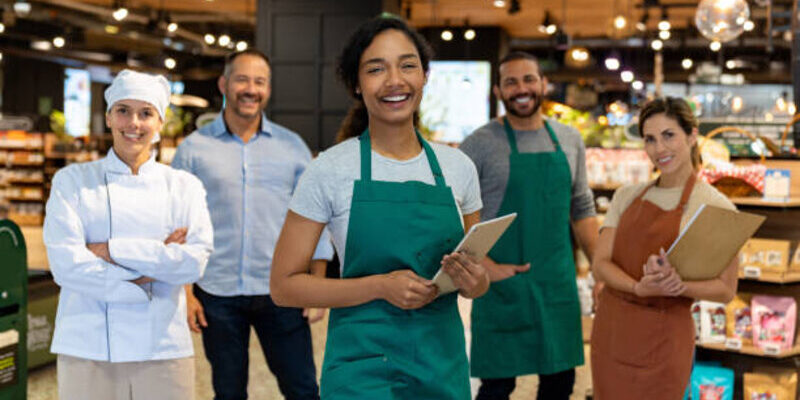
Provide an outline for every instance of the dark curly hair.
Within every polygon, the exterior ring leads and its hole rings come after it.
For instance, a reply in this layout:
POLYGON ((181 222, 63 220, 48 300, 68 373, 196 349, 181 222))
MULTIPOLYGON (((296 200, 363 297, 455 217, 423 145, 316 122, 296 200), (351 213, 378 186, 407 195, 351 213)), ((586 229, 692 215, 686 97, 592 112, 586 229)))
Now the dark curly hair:
MULTIPOLYGON (((351 36, 344 48, 338 60, 337 75, 346 88, 351 97, 355 100, 342 123, 337 135, 337 142, 360 135, 368 126, 368 116, 366 107, 360 94, 356 93, 359 82, 359 68, 362 54, 370 45, 376 36, 384 31, 392 29, 402 32, 411 40, 418 52, 424 73, 427 74, 429 70, 429 63, 433 54, 429 44, 421 35, 399 18, 382 16, 373 18, 362 24, 351 36)), ((415 112, 415 125, 417 121, 417 116, 415 112)))

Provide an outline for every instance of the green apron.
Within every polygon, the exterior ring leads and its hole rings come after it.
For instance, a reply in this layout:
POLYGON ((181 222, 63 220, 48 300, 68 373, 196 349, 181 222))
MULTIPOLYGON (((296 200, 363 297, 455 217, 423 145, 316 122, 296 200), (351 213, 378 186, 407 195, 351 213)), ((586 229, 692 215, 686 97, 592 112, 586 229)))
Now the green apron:
MULTIPOLYGON (((321 381, 321 397, 325 400, 360 400, 409 399, 470 400, 470 390, 464 331, 457 306, 457 293, 450 293, 417 310, 402 310, 383 300, 377 300, 357 306, 331 309, 321 381)), ((437 184, 431 185, 416 181, 388 182, 371 180, 371 150, 369 132, 365 131, 360 138, 361 179, 355 181, 349 219, 342 277, 346 279, 386 273, 401 269, 410 269, 424 278, 431 279, 440 266, 443 255, 453 250, 464 234, 462 223, 451 189, 447 187, 433 149, 417 134, 437 184)))
POLYGON ((531 270, 492 284, 487 294, 475 300, 472 308, 471 375, 482 378, 505 378, 531 374, 550 374, 570 369, 584 363, 579 301, 577 295, 576 277, 570 233, 570 209, 572 194, 571 174, 569 164, 552 129, 545 120, 544 124, 556 151, 545 153, 518 153, 515 131, 504 117, 504 125, 510 147, 510 172, 507 187, 498 215, 516 212, 519 216, 488 254, 496 263, 525 264, 530 262, 531 270))

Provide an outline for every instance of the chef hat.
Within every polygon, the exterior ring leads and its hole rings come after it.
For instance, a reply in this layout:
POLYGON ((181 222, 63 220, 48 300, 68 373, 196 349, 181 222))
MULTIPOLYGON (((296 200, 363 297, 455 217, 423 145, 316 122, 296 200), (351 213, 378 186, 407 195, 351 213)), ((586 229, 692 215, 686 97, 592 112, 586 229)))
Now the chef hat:
POLYGON ((107 103, 107 113, 117 101, 130 99, 143 101, 149 103, 155 107, 161 118, 162 122, 166 122, 165 113, 169 104, 170 92, 169 84, 166 78, 160 75, 152 75, 125 69, 120 72, 114 79, 109 87, 105 90, 105 99, 107 103))

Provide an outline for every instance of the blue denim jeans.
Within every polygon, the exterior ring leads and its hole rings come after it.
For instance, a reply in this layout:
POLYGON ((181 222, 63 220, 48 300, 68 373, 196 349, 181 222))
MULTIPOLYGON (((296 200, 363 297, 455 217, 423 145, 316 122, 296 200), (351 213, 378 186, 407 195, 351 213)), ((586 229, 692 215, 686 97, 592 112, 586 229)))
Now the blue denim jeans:
POLYGON ((214 400, 247 400, 248 362, 248 352, 251 326, 254 328, 269 368, 276 377, 282 394, 288 400, 319 400, 319 395, 309 326, 300 309, 275 306, 269 295, 220 297, 207 293, 195 285, 194 293, 203 306, 208 326, 203 329, 202 337, 206 356, 212 368, 212 382, 215 393, 214 400))

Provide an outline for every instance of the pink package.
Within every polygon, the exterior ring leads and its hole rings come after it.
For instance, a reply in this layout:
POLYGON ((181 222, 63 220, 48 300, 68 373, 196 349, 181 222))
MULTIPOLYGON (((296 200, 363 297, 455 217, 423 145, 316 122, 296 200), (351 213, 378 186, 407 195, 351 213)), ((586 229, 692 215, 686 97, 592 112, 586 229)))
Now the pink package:
POLYGON ((795 299, 791 297, 759 295, 752 297, 753 341, 756 346, 762 349, 769 345, 778 345, 782 350, 790 349, 793 345, 795 333, 797 312, 795 299))

